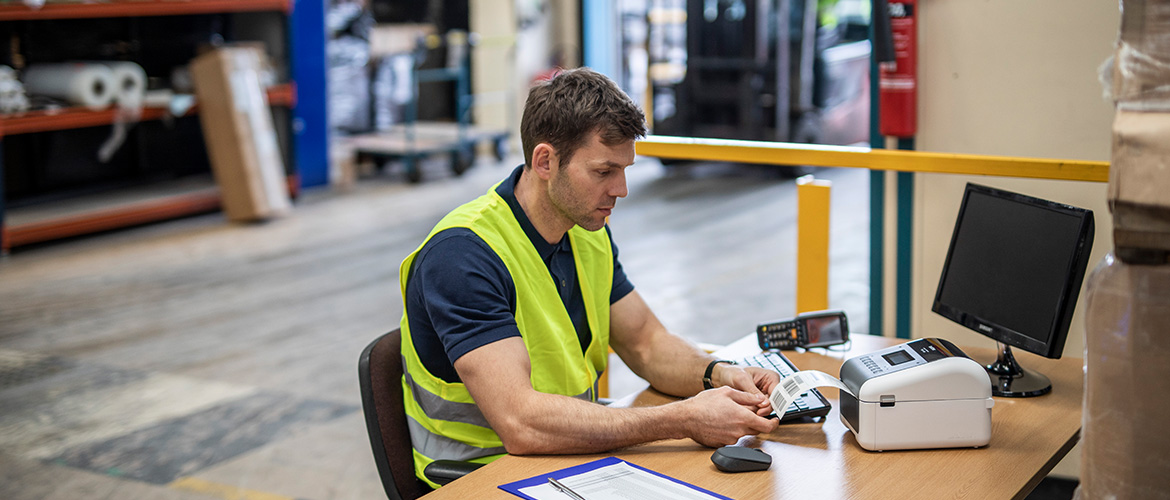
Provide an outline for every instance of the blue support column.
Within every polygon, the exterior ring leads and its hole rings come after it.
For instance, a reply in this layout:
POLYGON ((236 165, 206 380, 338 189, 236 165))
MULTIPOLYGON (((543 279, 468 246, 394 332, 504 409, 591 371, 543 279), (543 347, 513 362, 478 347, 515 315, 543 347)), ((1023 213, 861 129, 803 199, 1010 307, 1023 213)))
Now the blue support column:
POLYGON ((325 0, 295 0, 294 8, 289 20, 291 64, 291 74, 296 86, 296 104, 293 110, 293 156, 301 188, 325 185, 329 183, 329 153, 326 80, 327 74, 325 48, 325 0))
MULTIPOLYGON (((897 260, 896 325, 896 337, 906 339, 911 338, 912 290, 913 234, 914 188, 915 174, 911 172, 898 172, 897 177, 897 260)), ((915 148, 913 138, 898 138, 898 150, 911 150, 915 148)))
MULTIPOLYGON (((897 173, 895 278, 896 286, 894 310, 895 335, 899 338, 911 338, 913 238, 914 186, 914 173, 897 173)), ((870 334, 882 334, 884 319, 884 226, 885 200, 884 196, 886 173, 882 171, 872 171, 870 181, 870 213, 871 217, 870 250, 870 334)), ((880 14, 886 13, 883 3, 874 5, 874 14, 869 33, 874 50, 870 65, 871 75, 870 87, 871 95, 870 143, 872 148, 885 148, 885 139, 880 132, 879 77, 878 58, 883 57, 878 47, 884 45, 889 52, 883 56, 893 60, 892 40, 884 42, 877 39, 878 34, 874 23, 878 23, 880 14)), ((911 150, 915 149, 913 137, 898 138, 898 150, 911 150)))
POLYGON ((617 46, 621 39, 620 33, 615 30, 616 2, 609 0, 583 0, 582 7, 582 28, 584 47, 584 65, 589 67, 616 80, 620 74, 620 61, 616 60, 617 46))
POLYGON ((884 302, 883 298, 884 288, 884 213, 885 171, 874 170, 870 171, 870 267, 869 290, 870 295, 869 324, 868 334, 881 335, 883 326, 884 314, 884 302))
MULTIPOLYGON (((869 291, 870 295, 869 322, 869 334, 882 335, 884 316, 884 255, 885 171, 870 170, 870 270, 869 291)), ((884 139, 879 130, 880 111, 879 100, 879 71, 876 54, 872 52, 870 64, 870 146, 875 149, 884 148, 884 139)), ((874 46, 874 30, 871 23, 870 30, 871 46, 874 46)))

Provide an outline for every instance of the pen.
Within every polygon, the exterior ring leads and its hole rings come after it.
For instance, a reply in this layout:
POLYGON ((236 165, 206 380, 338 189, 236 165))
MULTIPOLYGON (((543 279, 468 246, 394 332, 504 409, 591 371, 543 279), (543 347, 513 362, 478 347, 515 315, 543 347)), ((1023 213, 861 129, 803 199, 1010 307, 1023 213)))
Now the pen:
POLYGON ((586 500, 582 496, 553 478, 549 477, 549 482, 554 488, 563 493, 576 500, 586 500))

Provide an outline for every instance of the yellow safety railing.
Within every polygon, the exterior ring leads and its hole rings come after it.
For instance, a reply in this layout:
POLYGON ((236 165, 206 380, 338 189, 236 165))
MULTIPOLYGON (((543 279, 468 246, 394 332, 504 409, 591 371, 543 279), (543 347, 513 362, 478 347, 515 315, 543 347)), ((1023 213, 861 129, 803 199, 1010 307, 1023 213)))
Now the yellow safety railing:
MULTIPOLYGON (((702 139, 664 136, 650 136, 636 144, 639 155, 675 159, 740 162, 744 163, 863 168, 904 172, 979 175, 1098 182, 1108 182, 1109 162, 940 153, 899 150, 874 149, 866 147, 820 145, 717 139, 702 139)), ((803 285, 797 289, 797 313, 828 308, 828 238, 830 186, 826 181, 798 181, 798 216, 797 281, 803 285)))
POLYGON ((898 150, 874 149, 866 147, 837 146, 714 139, 701 139, 661 136, 650 136, 638 142, 636 148, 639 155, 673 159, 740 162, 744 163, 838 167, 851 167, 904 172, 980 175, 1099 182, 1108 182, 1109 162, 941 153, 898 150))

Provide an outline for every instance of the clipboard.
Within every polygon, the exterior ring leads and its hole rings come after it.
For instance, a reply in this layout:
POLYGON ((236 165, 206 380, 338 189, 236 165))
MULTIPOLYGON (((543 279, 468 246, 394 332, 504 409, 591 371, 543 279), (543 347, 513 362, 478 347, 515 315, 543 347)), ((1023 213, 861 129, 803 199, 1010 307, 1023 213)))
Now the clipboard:
POLYGON ((522 492, 521 489, 547 484, 550 477, 561 480, 592 471, 600 468, 624 463, 633 468, 664 479, 693 490, 706 498, 726 500, 734 500, 729 498, 680 480, 615 457, 607 457, 583 464, 542 474, 514 482, 499 485, 498 488, 526 500, 539 500, 522 492))

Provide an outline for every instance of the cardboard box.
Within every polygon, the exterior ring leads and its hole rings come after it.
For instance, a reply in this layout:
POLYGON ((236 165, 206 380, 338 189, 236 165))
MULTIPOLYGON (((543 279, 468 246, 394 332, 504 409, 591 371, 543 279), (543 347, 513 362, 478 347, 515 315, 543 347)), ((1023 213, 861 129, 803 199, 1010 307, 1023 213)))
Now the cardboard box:
POLYGON ((348 191, 354 188, 359 177, 359 167, 356 148, 344 139, 331 141, 329 149, 330 160, 329 173, 330 187, 340 191, 348 191))
POLYGON ((1120 257, 1131 262, 1170 262, 1170 194, 1170 117, 1170 0, 1124 0, 1121 5, 1122 21, 1113 63, 1111 92, 1117 108, 1114 122, 1108 198, 1114 221, 1114 244, 1120 257))
POLYGON ((214 175, 221 192, 223 211, 230 221, 257 221, 287 214, 291 209, 284 166, 264 88, 260 82, 261 62, 256 49, 242 48, 226 48, 212 51, 197 57, 189 65, 198 101, 200 119, 214 175))
POLYGON ((234 48, 254 50, 259 61, 259 67, 261 84, 266 87, 278 84, 278 70, 272 59, 269 55, 265 43, 261 41, 236 41, 232 42, 222 42, 217 44, 205 43, 201 43, 196 46, 196 57, 217 50, 229 48, 236 49, 234 48))
POLYGON ((1115 247, 1170 251, 1170 113, 1145 112, 1117 110, 1113 127, 1112 157, 1108 193, 1110 209, 1114 220, 1114 243, 1115 247))
POLYGON ((411 52, 416 49, 419 38, 434 34, 436 30, 434 25, 428 24, 377 24, 369 32, 369 46, 371 59, 384 56, 411 52))

